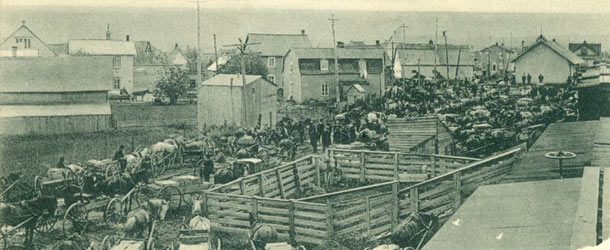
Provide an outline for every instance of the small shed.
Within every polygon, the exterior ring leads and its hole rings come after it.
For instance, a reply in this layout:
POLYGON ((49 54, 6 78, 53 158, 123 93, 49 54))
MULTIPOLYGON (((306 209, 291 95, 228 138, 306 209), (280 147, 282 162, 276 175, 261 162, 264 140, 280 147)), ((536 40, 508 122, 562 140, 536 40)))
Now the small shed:
POLYGON ((234 125, 244 127, 253 127, 259 124, 265 126, 273 126, 277 121, 277 109, 276 105, 277 99, 277 86, 273 83, 258 75, 245 75, 245 87, 242 75, 232 74, 219 74, 203 82, 199 90, 198 97, 198 126, 201 131, 205 126, 220 125, 234 125))
POLYGON ((365 99, 366 92, 364 88, 359 84, 351 84, 353 85, 344 86, 344 92, 347 97, 347 102, 349 103, 353 103, 357 100, 361 99, 365 99))

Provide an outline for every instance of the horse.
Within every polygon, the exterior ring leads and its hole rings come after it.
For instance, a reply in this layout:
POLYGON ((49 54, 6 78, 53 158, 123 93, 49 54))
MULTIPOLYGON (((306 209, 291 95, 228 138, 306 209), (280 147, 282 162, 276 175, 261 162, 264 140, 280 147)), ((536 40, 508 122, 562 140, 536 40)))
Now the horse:
POLYGON ((120 225, 125 234, 125 237, 134 238, 143 238, 144 233, 147 229, 149 233, 152 226, 152 222, 150 213, 145 206, 144 206, 132 211, 127 214, 127 218, 124 224, 120 225))
POLYGON ((249 235, 250 235, 250 239, 252 243, 256 249, 264 249, 267 243, 271 243, 278 242, 278 234, 276 230, 272 226, 264 224, 256 219, 255 214, 249 213, 250 230, 249 235))
POLYGON ((405 221, 396 226, 392 229, 391 238, 393 243, 398 245, 402 248, 409 247, 416 249, 418 249, 428 241, 439 228, 438 216, 415 212, 411 214, 405 221))
POLYGON ((34 199, 22 201, 17 203, 8 203, 0 202, 0 228, 7 226, 16 226, 28 219, 35 217, 24 225, 25 231, 25 239, 24 243, 27 247, 33 241, 34 229, 38 216, 42 216, 44 211, 50 214, 54 215, 57 208, 57 198, 50 196, 44 196, 39 193, 34 199))
POLYGON ((231 168, 227 167, 223 167, 216 172, 214 178, 215 183, 221 184, 225 184, 234 180, 238 178, 238 177, 231 168))
POLYGON ((82 250, 86 248, 87 249, 93 249, 93 242, 89 243, 89 241, 87 238, 77 234, 72 234, 68 239, 59 241, 54 244, 51 249, 54 250, 82 250))
POLYGON ((150 199, 147 204, 149 211, 153 216, 156 219, 158 219, 162 221, 165 220, 167 213, 169 209, 169 201, 164 200, 160 199, 150 199))

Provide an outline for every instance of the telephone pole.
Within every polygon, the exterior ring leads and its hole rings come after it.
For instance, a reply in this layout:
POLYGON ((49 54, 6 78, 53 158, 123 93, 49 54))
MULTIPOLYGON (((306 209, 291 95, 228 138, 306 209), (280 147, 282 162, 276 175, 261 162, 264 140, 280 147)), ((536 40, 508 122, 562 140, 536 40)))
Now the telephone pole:
POLYGON ((216 74, 219 74, 218 56, 217 49, 216 36, 215 32, 213 35, 214 43, 215 62, 216 70, 216 74))
POLYGON ((404 24, 399 27, 402 28, 403 32, 403 46, 406 46, 406 29, 408 26, 403 23, 404 24))
POLYGON ((199 0, 197 0, 197 54, 196 58, 197 62, 197 78, 196 76, 197 84, 197 88, 198 90, 202 81, 201 76, 201 48, 200 23, 201 25, 200 16, 200 7, 199 0))
POLYGON ((449 67, 448 47, 447 40, 446 32, 445 29, 442 33, 444 38, 445 46, 446 64, 447 77, 447 81, 449 81, 450 78, 449 77, 450 72, 449 67))
POLYGON ((331 21, 331 24, 333 40, 333 48, 335 71, 335 79, 336 85, 338 88, 338 94, 337 99, 336 97, 337 102, 341 102, 343 99, 343 87, 339 80, 339 74, 338 70, 339 70, 338 62, 337 47, 335 33, 335 22, 339 20, 339 19, 334 18, 334 14, 332 14, 330 19, 327 20, 331 21))
POLYGON ((434 69, 433 67, 434 73, 434 78, 436 78, 437 64, 437 56, 438 54, 437 49, 438 31, 438 17, 436 17, 435 20, 435 33, 434 50, 434 69))

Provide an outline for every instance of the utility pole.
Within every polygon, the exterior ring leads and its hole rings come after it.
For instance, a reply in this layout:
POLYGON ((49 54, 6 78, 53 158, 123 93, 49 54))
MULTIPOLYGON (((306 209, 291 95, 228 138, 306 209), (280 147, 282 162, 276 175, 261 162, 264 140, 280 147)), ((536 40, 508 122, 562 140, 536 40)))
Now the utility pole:
POLYGON ((246 94, 245 91, 247 83, 246 78, 245 58, 248 53, 246 53, 246 48, 248 45, 261 44, 259 43, 247 43, 243 42, 241 38, 239 38, 239 44, 224 45, 227 47, 237 47, 240 53, 240 59, 241 69, 242 81, 241 102, 241 118, 243 122, 239 124, 244 128, 251 124, 247 124, 247 107, 245 97, 246 94))
POLYGON ((215 32, 213 35, 214 43, 215 62, 216 70, 216 74, 219 74, 218 56, 217 49, 216 36, 215 32))
POLYGON ((336 86, 338 86, 338 95, 336 99, 337 102, 341 102, 343 99, 343 87, 339 80, 339 71, 338 73, 339 67, 338 62, 337 47, 335 33, 335 22, 339 20, 334 17, 334 14, 332 14, 330 19, 327 20, 331 21, 331 24, 333 40, 333 49, 335 69, 335 78, 336 86))
POLYGON ((201 76, 201 46, 200 25, 201 24, 200 17, 200 7, 199 0, 197 0, 197 54, 196 58, 197 62, 197 78, 196 76, 197 84, 197 90, 198 90, 202 81, 201 76))
POLYGON ((447 80, 451 79, 449 77, 450 72, 449 67, 448 47, 447 40, 446 31, 443 31, 442 33, 444 38, 445 44, 446 65, 447 73, 447 80))
POLYGON ((434 69, 433 67, 435 74, 434 72, 434 77, 436 77, 437 63, 437 54, 438 56, 437 50, 438 28, 438 17, 436 17, 435 20, 435 33, 434 50, 434 69))

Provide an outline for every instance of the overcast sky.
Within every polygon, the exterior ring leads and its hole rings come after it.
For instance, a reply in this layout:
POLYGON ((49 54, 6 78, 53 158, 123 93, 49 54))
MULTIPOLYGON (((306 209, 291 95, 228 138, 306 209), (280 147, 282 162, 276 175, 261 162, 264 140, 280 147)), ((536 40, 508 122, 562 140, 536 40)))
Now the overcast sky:
MULTIPOLYGON (((434 11, 442 12, 446 11, 475 12, 525 12, 548 13, 587 13, 610 14, 610 0, 201 0, 201 7, 206 8, 220 9, 229 8, 249 8, 267 9, 271 8, 282 9, 328 9, 361 10, 399 11, 434 11)), ((183 8, 195 7, 195 0, 0 0, 1 5, 8 6, 103 6, 150 8, 170 7, 183 8)))

